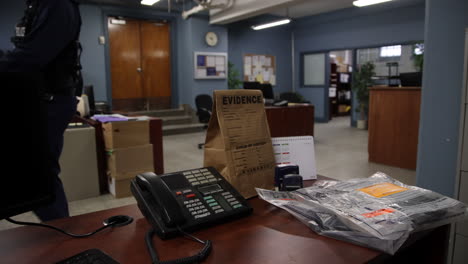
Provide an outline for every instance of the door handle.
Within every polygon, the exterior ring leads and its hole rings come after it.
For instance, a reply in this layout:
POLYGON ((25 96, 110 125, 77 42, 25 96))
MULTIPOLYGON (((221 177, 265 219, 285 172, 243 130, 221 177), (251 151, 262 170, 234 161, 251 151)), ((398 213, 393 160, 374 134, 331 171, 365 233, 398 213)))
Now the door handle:
POLYGON ((142 69, 143 68, 139 67, 136 69, 138 70, 136 71, 141 73, 142 71, 142 69))

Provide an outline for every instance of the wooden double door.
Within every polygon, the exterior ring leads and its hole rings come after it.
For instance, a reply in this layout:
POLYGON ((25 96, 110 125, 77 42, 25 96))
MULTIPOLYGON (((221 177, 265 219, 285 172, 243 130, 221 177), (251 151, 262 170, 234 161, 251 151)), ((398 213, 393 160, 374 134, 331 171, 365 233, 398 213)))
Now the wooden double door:
POLYGON ((156 109, 167 109, 171 107, 171 61, 170 38, 170 27, 168 23, 109 17, 108 22, 109 36, 113 110, 122 111, 146 111, 156 109))

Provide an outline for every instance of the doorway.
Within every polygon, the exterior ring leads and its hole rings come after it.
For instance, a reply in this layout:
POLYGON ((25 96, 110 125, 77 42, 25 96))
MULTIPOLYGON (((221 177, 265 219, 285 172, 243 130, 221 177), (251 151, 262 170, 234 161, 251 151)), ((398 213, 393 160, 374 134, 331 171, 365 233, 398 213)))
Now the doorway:
POLYGON ((351 94, 352 80, 353 50, 341 50, 337 51, 329 51, 330 71, 329 104, 329 121, 334 117, 345 116, 350 117, 352 106, 351 101, 352 97, 351 94))
POLYGON ((151 21, 126 18, 122 18, 108 17, 111 86, 112 88, 112 105, 114 111, 130 112, 135 111, 148 111, 158 109, 166 109, 171 108, 171 68, 170 25, 165 21, 151 21))

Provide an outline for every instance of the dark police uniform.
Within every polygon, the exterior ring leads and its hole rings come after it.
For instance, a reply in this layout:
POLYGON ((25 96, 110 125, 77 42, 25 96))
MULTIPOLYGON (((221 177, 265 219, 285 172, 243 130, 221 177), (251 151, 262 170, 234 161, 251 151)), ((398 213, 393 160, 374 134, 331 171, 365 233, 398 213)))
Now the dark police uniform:
POLYGON ((24 16, 16 27, 16 33, 12 40, 16 48, 0 56, 0 72, 21 73, 39 73, 34 88, 40 89, 41 97, 46 103, 48 156, 48 172, 54 175, 55 202, 47 206, 34 211, 42 221, 46 221, 69 216, 68 206, 62 184, 58 176, 60 172, 59 159, 63 146, 63 134, 73 116, 76 112, 77 101, 75 96, 81 94, 82 82, 80 70, 81 68, 79 60, 81 49, 78 41, 81 24, 81 19, 77 3, 73 0, 28 0, 24 16))

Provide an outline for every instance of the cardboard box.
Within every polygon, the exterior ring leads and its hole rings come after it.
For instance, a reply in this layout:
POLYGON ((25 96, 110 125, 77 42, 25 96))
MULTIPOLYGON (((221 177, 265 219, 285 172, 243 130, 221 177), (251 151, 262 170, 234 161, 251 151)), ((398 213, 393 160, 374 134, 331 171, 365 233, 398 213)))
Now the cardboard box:
POLYGON ((339 105, 338 108, 338 112, 341 113, 347 113, 348 111, 348 106, 346 105, 339 105))
POLYGON ((115 149, 107 151, 107 155, 108 173, 113 178, 118 180, 127 179, 133 177, 137 174, 143 172, 154 172, 153 157, 153 147, 151 143, 146 145, 124 148, 115 149))
POLYGON ((130 183, 133 178, 118 180, 114 179, 116 178, 108 177, 108 185, 109 191, 115 198, 119 198, 128 197, 132 195, 130 188, 130 183))
POLYGON ((128 147, 146 145, 150 143, 149 130, 149 121, 129 121, 111 122, 102 124, 105 146, 105 148, 108 149, 127 148, 128 147))

